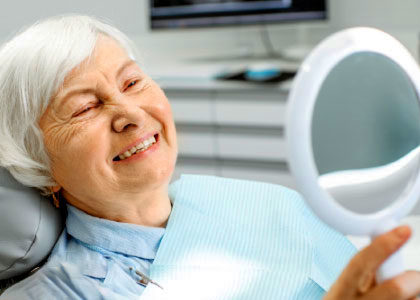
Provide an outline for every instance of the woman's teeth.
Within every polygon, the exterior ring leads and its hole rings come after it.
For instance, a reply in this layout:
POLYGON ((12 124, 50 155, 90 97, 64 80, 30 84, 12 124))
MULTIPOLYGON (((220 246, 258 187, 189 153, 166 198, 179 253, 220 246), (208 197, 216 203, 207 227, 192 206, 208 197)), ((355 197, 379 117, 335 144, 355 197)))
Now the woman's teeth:
POLYGON ((131 149, 120 155, 119 154, 119 159, 122 160, 132 156, 132 155, 146 150, 152 145, 156 142, 156 140, 154 136, 153 136, 148 139, 144 141, 136 146, 132 147, 131 149))

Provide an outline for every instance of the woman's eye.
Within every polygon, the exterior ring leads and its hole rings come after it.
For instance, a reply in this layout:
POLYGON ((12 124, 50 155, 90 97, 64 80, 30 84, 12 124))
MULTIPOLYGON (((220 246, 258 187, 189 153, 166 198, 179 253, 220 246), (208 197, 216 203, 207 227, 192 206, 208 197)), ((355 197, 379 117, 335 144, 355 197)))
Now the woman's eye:
POLYGON ((132 81, 128 84, 127 89, 131 87, 132 86, 134 86, 137 82, 137 80, 133 80, 135 81, 132 81))
POLYGON ((77 112, 72 116, 76 117, 79 116, 87 112, 93 108, 95 107, 93 106, 88 106, 77 112))

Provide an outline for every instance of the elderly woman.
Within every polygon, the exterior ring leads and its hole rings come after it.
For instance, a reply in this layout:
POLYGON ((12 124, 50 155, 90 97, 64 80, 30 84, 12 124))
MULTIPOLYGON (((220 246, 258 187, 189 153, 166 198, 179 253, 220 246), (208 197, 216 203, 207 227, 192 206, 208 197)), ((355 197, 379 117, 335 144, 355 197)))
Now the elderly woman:
POLYGON ((343 271, 355 250, 346 239, 320 222, 306 207, 297 194, 280 186, 261 183, 201 176, 186 176, 170 185, 177 156, 176 132, 169 102, 157 84, 145 74, 137 61, 132 43, 114 27, 85 16, 63 16, 49 19, 33 25, 4 45, 0 52, 0 165, 8 169, 18 181, 53 197, 56 206, 67 206, 66 226, 46 263, 37 272, 5 291, 0 299, 133 299, 140 296, 144 299, 321 299, 410 299, 420 292, 420 276, 412 271, 378 285, 374 282, 374 274, 379 265, 409 238, 410 230, 406 227, 400 227, 378 238, 367 248, 355 256, 343 271))

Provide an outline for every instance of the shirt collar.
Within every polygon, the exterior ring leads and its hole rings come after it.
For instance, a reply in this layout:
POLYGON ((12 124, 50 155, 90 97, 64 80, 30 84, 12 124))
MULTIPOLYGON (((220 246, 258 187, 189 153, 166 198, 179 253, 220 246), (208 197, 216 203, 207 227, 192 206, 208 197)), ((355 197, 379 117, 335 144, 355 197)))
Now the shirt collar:
POLYGON ((143 226, 139 225, 112 221, 110 220, 99 218, 89 215, 73 206, 67 203, 68 215, 66 221, 66 229, 69 234, 82 242, 94 247, 99 247, 103 249, 131 256, 134 256, 146 259, 154 259, 158 249, 161 240, 165 231, 165 228, 143 226))

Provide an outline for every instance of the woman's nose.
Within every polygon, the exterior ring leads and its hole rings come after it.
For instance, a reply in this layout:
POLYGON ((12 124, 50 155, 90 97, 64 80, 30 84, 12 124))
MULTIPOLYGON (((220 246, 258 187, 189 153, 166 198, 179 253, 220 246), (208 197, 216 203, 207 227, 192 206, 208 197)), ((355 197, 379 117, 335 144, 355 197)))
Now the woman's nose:
POLYGON ((145 113, 140 107, 132 105, 130 106, 126 105, 122 107, 119 107, 115 113, 114 117, 113 117, 111 126, 113 131, 118 133, 126 131, 134 130, 134 129, 143 127, 145 113))

